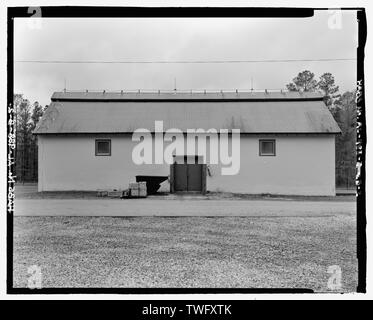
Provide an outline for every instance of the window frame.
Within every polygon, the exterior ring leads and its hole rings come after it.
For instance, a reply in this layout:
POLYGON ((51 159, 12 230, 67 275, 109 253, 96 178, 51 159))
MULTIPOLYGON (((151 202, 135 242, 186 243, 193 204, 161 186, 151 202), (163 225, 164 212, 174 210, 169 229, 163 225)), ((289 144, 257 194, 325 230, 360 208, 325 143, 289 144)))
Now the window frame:
POLYGON ((276 156, 276 139, 259 139, 259 156, 276 156), (273 154, 263 154, 262 149, 262 143, 265 142, 272 142, 273 144, 273 154))
POLYGON ((111 156, 111 139, 95 139, 95 156, 111 156), (109 152, 107 153, 99 153, 98 150, 98 143, 100 142, 108 142, 109 144, 109 152))

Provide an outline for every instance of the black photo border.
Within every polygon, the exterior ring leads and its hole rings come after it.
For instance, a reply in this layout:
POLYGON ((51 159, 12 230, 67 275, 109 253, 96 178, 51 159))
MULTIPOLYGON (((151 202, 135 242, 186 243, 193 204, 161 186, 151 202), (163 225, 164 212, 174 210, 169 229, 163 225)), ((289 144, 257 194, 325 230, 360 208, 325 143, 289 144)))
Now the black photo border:
MULTIPOLYGON (((315 10, 329 10, 325 8, 293 8, 235 7, 118 7, 72 6, 45 6, 40 8, 42 13, 42 17, 55 18, 137 18, 218 18, 301 18, 312 17, 315 10)), ((355 292, 366 293, 366 202, 365 183, 366 139, 365 89, 364 68, 364 50, 367 32, 365 8, 337 8, 341 10, 355 10, 357 14, 358 26, 357 71, 357 101, 358 115, 357 120, 358 124, 357 133, 357 161, 360 165, 360 175, 357 179, 357 248, 358 270, 358 285, 355 292)), ((14 294, 119 294, 158 294, 237 293, 312 293, 313 290, 305 288, 48 288, 34 289, 13 287, 13 211, 9 205, 9 201, 12 201, 14 183, 7 178, 7 294, 14 294)), ((7 7, 7 83, 7 110, 13 106, 14 81, 14 18, 21 18, 31 17, 34 12, 30 13, 30 7, 7 7)), ((9 112, 7 112, 7 140, 11 129, 9 112)), ((8 169, 12 170, 14 164, 8 162, 8 169)), ((7 142, 7 155, 11 150, 7 142)))

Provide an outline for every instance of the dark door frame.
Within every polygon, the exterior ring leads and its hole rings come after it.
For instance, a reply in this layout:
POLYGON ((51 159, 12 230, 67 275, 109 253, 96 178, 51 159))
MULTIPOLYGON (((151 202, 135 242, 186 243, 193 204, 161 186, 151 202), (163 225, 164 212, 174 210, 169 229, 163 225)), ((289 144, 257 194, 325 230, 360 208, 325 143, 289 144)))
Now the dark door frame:
MULTIPOLYGON (((174 155, 174 160, 173 164, 170 165, 170 191, 171 193, 175 193, 175 166, 177 163, 174 155)), ((206 185, 207 169, 207 165, 202 163, 202 175, 201 179, 202 183, 201 193, 204 194, 206 194, 206 185)), ((187 156, 184 156, 184 162, 185 160, 187 156)), ((197 160, 198 158, 198 156, 194 156, 196 157, 197 160)), ((194 193, 196 192, 191 192, 190 190, 190 193, 194 193)))

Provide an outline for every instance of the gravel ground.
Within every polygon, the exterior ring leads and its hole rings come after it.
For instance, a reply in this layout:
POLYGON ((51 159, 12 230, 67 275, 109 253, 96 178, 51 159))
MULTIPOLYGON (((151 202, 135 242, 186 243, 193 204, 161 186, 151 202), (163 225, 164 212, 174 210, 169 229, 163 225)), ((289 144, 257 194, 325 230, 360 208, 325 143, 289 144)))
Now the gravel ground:
POLYGON ((339 265, 342 270, 342 292, 356 291, 357 281, 356 239, 356 221, 354 213, 319 217, 177 217, 173 218, 157 217, 14 217, 14 287, 27 287, 27 268, 33 264, 41 267, 43 279, 43 287, 213 287, 266 288, 310 288, 316 291, 327 291, 328 265, 339 265))

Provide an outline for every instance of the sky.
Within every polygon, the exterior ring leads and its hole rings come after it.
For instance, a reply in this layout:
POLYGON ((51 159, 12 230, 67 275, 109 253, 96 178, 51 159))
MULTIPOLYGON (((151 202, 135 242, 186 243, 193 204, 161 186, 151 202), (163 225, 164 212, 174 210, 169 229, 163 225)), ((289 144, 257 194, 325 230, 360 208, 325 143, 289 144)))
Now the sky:
MULTIPOLYGON (((327 11, 320 11, 310 18, 116 18, 83 19, 71 18, 42 18, 39 29, 30 23, 30 19, 16 18, 14 29, 14 60, 91 60, 120 61, 231 60, 331 59, 356 58, 357 38, 357 26, 356 13, 352 11, 342 11, 340 28, 330 28, 331 14, 327 11)), ((351 61, 322 62, 210 64, 58 64, 14 63, 14 93, 20 93, 32 103, 36 100, 43 105, 49 104, 52 93, 56 91, 69 90, 135 90, 139 89, 152 90, 173 90, 176 83, 177 90, 236 90, 248 91, 252 88, 256 90, 284 88, 300 71, 309 70, 315 73, 316 79, 325 72, 332 73, 341 92, 356 89, 356 61, 351 61)))

